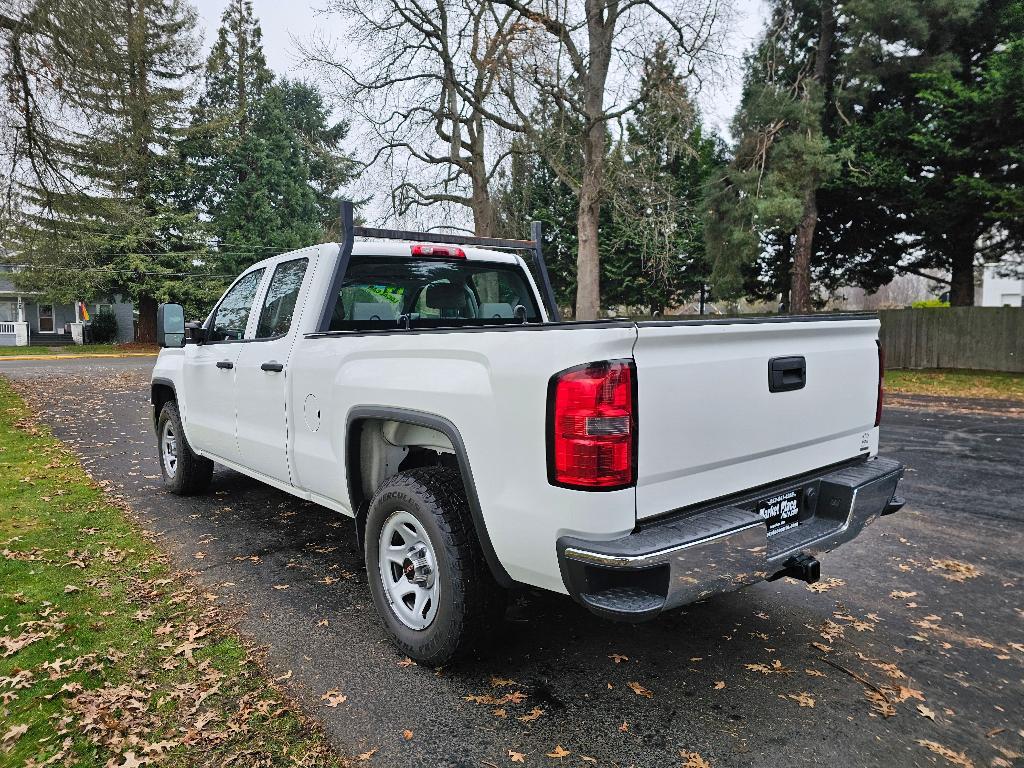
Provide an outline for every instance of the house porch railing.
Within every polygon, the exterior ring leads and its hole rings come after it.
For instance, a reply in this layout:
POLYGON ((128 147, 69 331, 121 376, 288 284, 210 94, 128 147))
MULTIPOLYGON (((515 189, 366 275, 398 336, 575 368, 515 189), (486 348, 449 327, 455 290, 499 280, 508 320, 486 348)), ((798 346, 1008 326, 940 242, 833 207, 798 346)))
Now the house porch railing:
POLYGON ((15 334, 15 322, 0 322, 0 334, 15 334))

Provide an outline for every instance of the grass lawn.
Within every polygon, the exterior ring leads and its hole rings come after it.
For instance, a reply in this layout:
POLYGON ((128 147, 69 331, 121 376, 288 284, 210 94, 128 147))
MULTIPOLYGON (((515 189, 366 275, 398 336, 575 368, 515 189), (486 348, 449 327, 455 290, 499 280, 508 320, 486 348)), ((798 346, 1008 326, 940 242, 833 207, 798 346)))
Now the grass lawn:
POLYGON ((47 355, 70 354, 109 354, 145 352, 157 353, 158 348, 154 345, 133 344, 90 344, 86 345, 48 346, 0 346, 0 357, 20 355, 47 355))
POLYGON ((126 768, 148 764, 164 766, 333 766, 346 764, 330 752, 318 730, 302 718, 264 675, 253 653, 228 629, 214 594, 205 594, 185 578, 170 571, 165 557, 83 471, 72 453, 36 422, 7 382, 0 378, 0 766, 66 764, 126 768))
POLYGON ((1024 401, 1024 374, 983 371, 955 370, 933 369, 935 370, 886 370, 885 375, 885 386, 887 391, 898 393, 931 395, 952 397, 987 398, 1024 401))

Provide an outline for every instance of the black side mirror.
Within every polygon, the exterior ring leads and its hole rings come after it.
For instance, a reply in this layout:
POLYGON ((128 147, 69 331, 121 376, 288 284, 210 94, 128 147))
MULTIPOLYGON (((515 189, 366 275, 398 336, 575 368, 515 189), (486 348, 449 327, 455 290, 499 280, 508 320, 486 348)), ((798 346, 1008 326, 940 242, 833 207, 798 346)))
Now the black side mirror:
POLYGON ((185 324, 183 307, 179 304, 168 303, 159 305, 157 316, 157 340, 160 347, 169 348, 179 348, 185 345, 185 324))
POLYGON ((207 330, 203 325, 201 321, 192 321, 185 324, 186 343, 202 344, 206 341, 207 335, 207 330))

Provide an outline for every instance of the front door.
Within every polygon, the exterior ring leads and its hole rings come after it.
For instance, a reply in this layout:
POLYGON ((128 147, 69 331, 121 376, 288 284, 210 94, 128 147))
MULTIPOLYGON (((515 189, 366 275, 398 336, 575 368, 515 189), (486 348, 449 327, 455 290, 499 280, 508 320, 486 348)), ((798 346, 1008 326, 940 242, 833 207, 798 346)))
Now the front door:
POLYGON ((183 372, 185 399, 185 428, 190 444, 211 457, 232 461, 238 460, 235 431, 236 411, 235 395, 236 363, 244 346, 251 309, 264 272, 262 268, 244 274, 235 282, 222 299, 207 326, 207 340, 202 344, 189 344, 185 346, 183 372))
POLYGON ((38 304, 38 328, 40 333, 54 333, 55 329, 54 322, 54 308, 52 304, 38 304))
POLYGON ((308 264, 308 258, 284 260, 275 266, 264 296, 252 343, 244 344, 236 364, 237 448, 245 466, 271 478, 286 483, 291 483, 288 458, 288 432, 291 415, 286 412, 286 387, 289 375, 287 365, 299 318, 296 314, 303 305, 301 291, 308 264))

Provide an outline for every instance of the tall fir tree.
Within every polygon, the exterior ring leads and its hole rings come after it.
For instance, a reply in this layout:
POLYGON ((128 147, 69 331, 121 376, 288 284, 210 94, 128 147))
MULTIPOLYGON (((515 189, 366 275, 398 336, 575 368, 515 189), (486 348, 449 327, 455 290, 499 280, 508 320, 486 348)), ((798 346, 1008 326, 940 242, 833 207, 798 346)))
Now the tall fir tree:
POLYGON ((309 83, 287 80, 276 82, 266 63, 262 47, 262 33, 250 0, 231 0, 224 11, 217 38, 207 60, 203 88, 193 112, 192 127, 183 157, 189 192, 181 202, 200 209, 218 249, 217 271, 234 275, 259 259, 284 250, 319 242, 337 221, 336 192, 354 175, 354 164, 341 148, 349 129, 346 122, 331 123, 330 111, 319 91, 309 83))
POLYGON ((712 282, 718 297, 729 298, 751 293, 763 295, 782 294, 784 303, 794 293, 793 308, 801 312, 811 309, 811 262, 819 185, 837 173, 841 160, 823 130, 831 57, 835 55, 836 24, 832 0, 775 0, 759 46, 746 56, 743 92, 731 130, 737 141, 729 168, 709 188, 707 202, 707 244, 713 265, 712 282))
POLYGON ((953 304, 973 304, 975 269, 980 262, 996 260, 1022 247, 1019 156, 1021 141, 1021 91, 1007 86, 1019 71, 1024 22, 1021 0, 921 0, 883 3, 872 0, 774 0, 772 18, 757 49, 748 56, 744 95, 732 129, 737 139, 734 161, 709 196, 709 246, 715 257, 715 281, 725 293, 789 294, 793 276, 809 276, 826 293, 843 284, 875 289, 902 272, 935 276, 948 272, 953 304), (815 58, 827 36, 829 57, 815 58))
POLYGON ((706 135, 699 113, 668 49, 659 45, 645 62, 640 87, 649 92, 649 98, 639 105, 635 115, 628 121, 624 138, 613 153, 608 194, 612 212, 608 256, 602 259, 603 303, 643 308, 650 312, 665 312, 701 291, 710 273, 705 255, 702 208, 704 189, 710 177, 724 165, 724 147, 714 134, 706 135))
POLYGON ((71 182, 59 191, 41 187, 26 189, 26 203, 16 242, 20 260, 31 267, 16 277, 26 287, 39 289, 55 300, 72 301, 105 292, 121 291, 135 299, 139 313, 139 340, 154 341, 157 301, 176 297, 201 245, 194 215, 177 210, 170 202, 171 162, 180 133, 186 87, 198 49, 195 10, 180 0, 133 0, 114 7, 101 19, 104 44, 93 47, 80 63, 75 90, 66 102, 81 127, 59 142, 59 152, 71 182))

